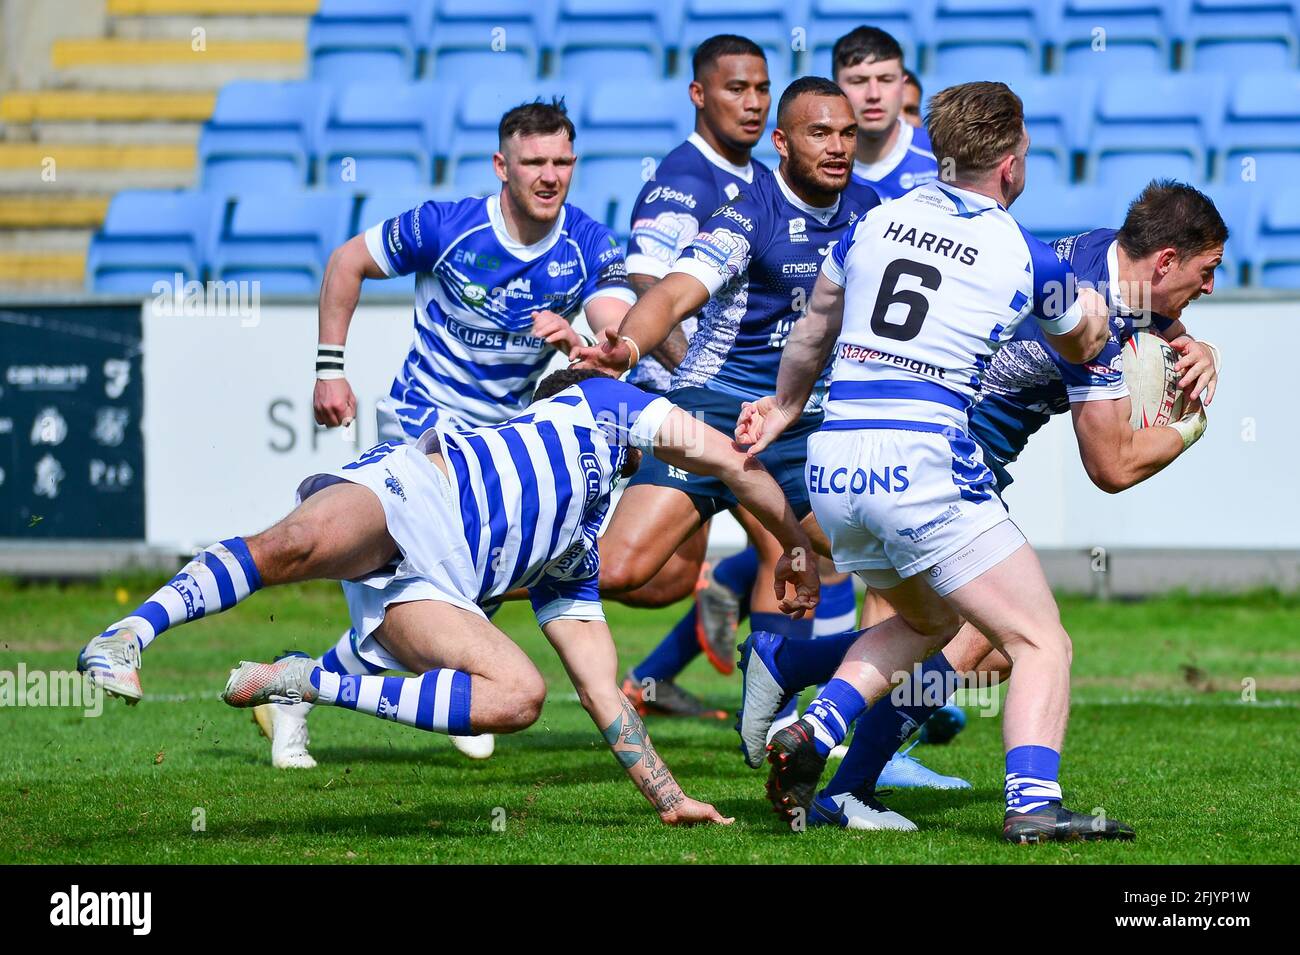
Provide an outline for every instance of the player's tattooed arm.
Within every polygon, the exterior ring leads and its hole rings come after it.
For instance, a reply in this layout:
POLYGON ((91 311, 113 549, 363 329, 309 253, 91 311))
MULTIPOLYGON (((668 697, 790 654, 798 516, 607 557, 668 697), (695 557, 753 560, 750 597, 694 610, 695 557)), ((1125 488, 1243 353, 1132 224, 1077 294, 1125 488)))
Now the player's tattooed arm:
POLYGON ((621 712, 602 732, 615 757, 647 799, 661 815, 670 814, 685 802, 686 796, 668 768, 656 752, 641 718, 629 701, 624 697, 621 712))

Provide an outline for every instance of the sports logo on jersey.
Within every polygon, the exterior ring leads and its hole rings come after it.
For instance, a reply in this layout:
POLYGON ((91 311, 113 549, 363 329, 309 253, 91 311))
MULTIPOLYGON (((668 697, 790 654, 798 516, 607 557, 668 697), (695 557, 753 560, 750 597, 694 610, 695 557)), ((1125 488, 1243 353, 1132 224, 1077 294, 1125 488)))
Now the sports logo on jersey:
POLYGON ((547 273, 549 277, 556 278, 573 274, 578 266, 579 262, 575 259, 562 262, 554 261, 548 262, 547 267, 547 273))
POLYGON ((655 186, 646 196, 644 201, 646 204, 661 200, 676 203, 690 209, 695 209, 697 205, 697 199, 691 194, 665 186, 655 186))
POLYGON ((488 292, 485 286, 475 283, 468 283, 462 288, 461 296, 464 301, 469 304, 478 304, 483 302, 487 298, 488 292))
POLYGON ((636 220, 633 225, 632 236, 633 241, 640 252, 670 265, 695 236, 698 230, 697 220, 688 214, 673 212, 661 212, 653 218, 636 220))
POLYGON ((806 219, 803 217, 796 217, 789 220, 788 227, 788 233, 789 241, 794 242, 807 242, 808 238, 806 231, 806 219))
POLYGON ((748 232, 752 232, 754 228, 753 220, 745 216, 731 205, 725 205, 715 212, 715 214, 734 221, 748 232))
POLYGON ((499 287, 493 290, 494 297, 501 296, 508 298, 532 298, 531 282, 529 278, 516 277, 510 280, 504 288, 499 287))
POLYGON ((389 252, 393 255, 399 255, 403 250, 403 246, 400 237, 400 217, 391 220, 388 235, 388 242, 389 252))
POLYGON ((724 193, 728 200, 733 200, 739 195, 740 191, 739 187, 734 183, 728 183, 724 188, 724 193))
POLYGON ((458 248, 454 254, 453 259, 456 263, 487 271, 497 271, 501 266, 500 258, 468 249, 458 248))
POLYGON ((391 470, 386 468, 385 472, 387 475, 384 482, 386 487, 391 493, 400 498, 404 503, 408 500, 403 486, 400 480, 392 474, 391 470))
POLYGON ((750 244, 747 238, 728 229, 723 228, 710 232, 701 232, 695 238, 690 247, 695 256, 713 265, 721 275, 732 277, 736 275, 745 267, 749 254, 750 244))

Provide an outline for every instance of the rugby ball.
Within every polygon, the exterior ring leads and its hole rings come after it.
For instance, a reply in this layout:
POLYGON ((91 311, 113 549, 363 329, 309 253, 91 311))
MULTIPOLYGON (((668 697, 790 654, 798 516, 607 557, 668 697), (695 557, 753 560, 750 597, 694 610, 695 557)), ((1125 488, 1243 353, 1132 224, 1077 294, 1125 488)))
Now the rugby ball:
POLYGON ((1182 417, 1185 397, 1178 385, 1180 376, 1175 369, 1179 354, 1158 335, 1150 332, 1137 331, 1125 342, 1122 350, 1123 360, 1123 377, 1129 391, 1131 406, 1130 422, 1133 429, 1164 426, 1182 417))

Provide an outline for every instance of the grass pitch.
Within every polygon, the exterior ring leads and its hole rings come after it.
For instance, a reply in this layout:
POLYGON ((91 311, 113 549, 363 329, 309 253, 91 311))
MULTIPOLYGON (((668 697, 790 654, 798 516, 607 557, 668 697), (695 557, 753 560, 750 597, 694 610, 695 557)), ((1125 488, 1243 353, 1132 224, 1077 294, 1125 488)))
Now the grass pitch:
MULTIPOLYGON (((1062 613, 1075 645, 1074 702, 1062 773, 1068 805, 1087 812, 1098 807, 1138 828, 1135 844, 1016 847, 1000 842, 1002 766, 999 720, 968 709, 969 727, 952 744, 915 750, 934 769, 970 778, 975 789, 953 793, 905 791, 886 800, 920 825, 919 833, 788 832, 762 799, 763 773, 743 766, 730 724, 658 719, 648 721, 657 746, 687 791, 738 818, 731 828, 676 830, 662 826, 610 756, 524 606, 510 606, 496 619, 539 663, 551 690, 540 722, 525 733, 498 738, 496 755, 486 763, 468 763, 443 737, 324 707, 312 716, 315 771, 275 771, 247 712, 232 710, 216 699, 229 668, 239 659, 268 659, 287 647, 321 653, 343 628, 346 613, 338 586, 323 584, 267 591, 230 612, 170 631, 146 654, 142 676, 147 698, 134 710, 108 699, 102 717, 85 720, 78 709, 0 707, 0 863, 453 862, 1228 863, 1294 862, 1300 819, 1294 773, 1300 754, 1300 597, 1167 598, 1131 605, 1063 599, 1062 613)), ((155 588, 158 582, 134 579, 65 587, 0 584, 0 670, 71 669, 83 641, 155 588)), ((680 610, 638 611, 608 608, 624 666, 655 644, 680 610)), ((681 683, 730 709, 739 702, 738 678, 719 676, 700 658, 684 673, 681 683)))

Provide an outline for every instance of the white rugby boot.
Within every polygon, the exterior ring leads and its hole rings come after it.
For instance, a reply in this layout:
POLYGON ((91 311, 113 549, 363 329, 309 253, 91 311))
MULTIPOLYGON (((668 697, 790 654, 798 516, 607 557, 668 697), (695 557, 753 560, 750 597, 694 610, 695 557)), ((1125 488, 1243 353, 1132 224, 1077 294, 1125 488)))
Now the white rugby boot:
POLYGON ((136 705, 143 696, 138 672, 141 665, 140 644, 135 634, 128 629, 122 628, 110 634, 102 634, 92 639, 78 655, 77 670, 86 673, 88 678, 108 694, 120 697, 129 705, 136 705))
POLYGON ((220 698, 229 705, 241 708, 253 707, 268 703, 290 704, 311 703, 315 701, 318 692, 309 679, 317 664, 307 656, 289 656, 270 664, 242 661, 231 673, 220 698))
POLYGON ((253 718, 264 736, 271 741, 272 766, 279 769, 313 769, 317 764, 308 749, 310 741, 307 725, 307 715, 315 705, 310 703, 291 705, 268 703, 254 707, 253 718))
POLYGON ((494 734, 486 733, 472 736, 450 736, 450 740, 457 750, 470 759, 477 760, 485 760, 493 756, 495 745, 494 734))

